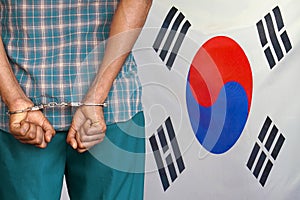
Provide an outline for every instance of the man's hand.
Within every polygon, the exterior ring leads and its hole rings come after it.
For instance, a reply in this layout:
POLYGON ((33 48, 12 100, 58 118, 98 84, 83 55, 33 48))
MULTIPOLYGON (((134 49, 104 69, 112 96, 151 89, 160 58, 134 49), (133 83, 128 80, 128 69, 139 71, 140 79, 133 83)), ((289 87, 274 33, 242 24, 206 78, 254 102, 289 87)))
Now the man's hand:
POLYGON ((72 124, 68 133, 67 139, 67 143, 71 145, 73 149, 77 149, 77 151, 81 153, 86 151, 95 145, 103 141, 104 137, 105 137, 106 125, 104 120, 103 111, 102 107, 98 106, 81 106, 76 112, 73 118, 72 124))
MULTIPOLYGON (((146 20, 150 8, 153 0, 144 0, 140 1, 132 0, 121 0, 117 8, 111 23, 109 36, 102 61, 98 72, 85 97, 85 102, 103 102, 106 98, 117 75, 120 71, 126 59, 130 53, 146 20)), ((93 107, 83 106, 78 109, 74 116, 72 124, 67 137, 67 141, 72 147, 80 152, 84 152, 96 144, 102 141, 104 137, 106 129, 106 125, 104 120, 102 107, 93 107)))
POLYGON ((47 145, 55 134, 55 130, 46 118, 41 111, 30 111, 28 112, 27 112, 15 114, 10 115, 10 131, 13 136, 21 142, 27 144, 35 145, 37 147, 42 148, 46 148, 47 145))

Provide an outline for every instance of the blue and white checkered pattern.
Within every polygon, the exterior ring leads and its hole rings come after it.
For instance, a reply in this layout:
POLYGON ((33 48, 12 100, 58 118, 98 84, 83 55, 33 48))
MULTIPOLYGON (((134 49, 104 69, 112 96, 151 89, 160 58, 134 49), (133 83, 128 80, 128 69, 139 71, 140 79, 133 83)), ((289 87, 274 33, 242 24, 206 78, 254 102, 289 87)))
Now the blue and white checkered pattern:
MULTIPOLYGON (((72 102, 82 100, 101 62, 105 41, 108 37, 112 18, 118 3, 116 0, 7 0, 0 0, 0 30, 3 42, 13 70, 20 84, 24 91, 35 104, 54 102, 72 102)), ((142 109, 141 100, 140 82, 137 76, 137 68, 132 54, 127 59, 122 69, 114 82, 107 99, 109 106, 104 109, 106 122, 111 123, 123 121, 127 120, 142 109)), ((74 110, 67 108, 62 109, 52 108, 43 111, 56 130, 66 130, 70 125, 74 110)), ((7 108, 2 101, 0 104, 0 129, 8 130, 8 117, 6 114, 7 108)))

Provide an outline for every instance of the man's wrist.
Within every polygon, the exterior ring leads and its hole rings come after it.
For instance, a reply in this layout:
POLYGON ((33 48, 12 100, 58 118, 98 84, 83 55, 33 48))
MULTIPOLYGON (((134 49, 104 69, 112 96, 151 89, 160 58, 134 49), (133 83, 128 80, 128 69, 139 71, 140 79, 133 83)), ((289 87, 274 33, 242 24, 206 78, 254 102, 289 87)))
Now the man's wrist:
POLYGON ((5 102, 9 110, 19 110, 26 109, 26 108, 34 106, 34 105, 31 100, 26 97, 22 97, 24 98, 16 98, 9 100, 5 100, 8 102, 5 102))

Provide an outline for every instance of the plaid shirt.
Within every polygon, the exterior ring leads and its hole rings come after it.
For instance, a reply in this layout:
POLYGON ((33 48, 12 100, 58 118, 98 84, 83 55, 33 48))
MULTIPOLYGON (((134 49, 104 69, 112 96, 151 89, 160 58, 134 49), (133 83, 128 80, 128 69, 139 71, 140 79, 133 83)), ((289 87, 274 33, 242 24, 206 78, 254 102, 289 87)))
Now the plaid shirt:
MULTIPOLYGON (((117 0, 40 0, 0 0, 0 31, 5 48, 12 68, 16 77, 24 91, 35 104, 54 102, 76 102, 81 101, 94 77, 101 62, 105 45, 105 41, 108 37, 111 21, 118 3, 117 0)), ((140 82, 137 76, 137 66, 131 53, 113 84, 106 101, 109 105, 104 109, 104 113, 107 124, 127 120, 142 109, 141 100, 140 82)), ((56 130, 67 130, 71 123, 72 117, 74 113, 74 109, 70 108, 48 108, 43 111, 56 130)), ((2 101, 0 104, 0 129, 8 130, 9 119, 6 113, 7 108, 2 101)))

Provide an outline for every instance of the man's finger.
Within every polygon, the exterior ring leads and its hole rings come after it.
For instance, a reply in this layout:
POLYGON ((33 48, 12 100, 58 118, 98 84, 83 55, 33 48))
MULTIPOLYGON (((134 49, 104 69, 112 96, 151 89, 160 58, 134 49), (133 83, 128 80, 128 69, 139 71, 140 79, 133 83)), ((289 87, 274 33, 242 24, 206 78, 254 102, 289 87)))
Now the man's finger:
POLYGON ((79 153, 83 153, 87 151, 94 146, 102 142, 103 140, 102 138, 101 140, 90 142, 82 143, 81 146, 82 144, 82 148, 77 148, 77 150, 79 153))
POLYGON ((87 123, 86 121, 80 128, 78 132, 77 132, 79 135, 80 136, 79 139, 81 142, 81 136, 82 136, 86 135, 86 131, 88 131, 88 128, 86 127, 87 123))
POLYGON ((24 143, 25 143, 37 146, 37 147, 44 148, 47 146, 43 144, 46 143, 44 139, 44 132, 41 127, 37 126, 33 124, 31 124, 31 127, 30 131, 35 131, 35 137, 31 139, 29 139, 29 137, 23 139, 24 143))
POLYGON ((77 131, 71 126, 68 132, 67 139, 66 137, 66 141, 73 149, 77 149, 78 145, 76 139, 76 133, 77 131))
POLYGON ((36 145, 37 143, 37 132, 38 126, 37 126, 34 124, 30 124, 30 127, 26 135, 20 138, 19 140, 21 140, 28 144, 36 145))
MULTIPOLYGON (((29 143, 26 141, 30 141, 35 139, 36 135, 36 127, 37 129, 36 125, 32 124, 33 123, 29 123, 25 122, 27 123, 22 123, 21 127, 25 125, 27 129, 27 126, 28 126, 27 132, 16 135, 16 137, 15 138, 21 141, 21 140, 26 143, 29 143)), ((22 129, 25 130, 26 130, 26 129, 22 129)), ((20 131, 18 132, 20 133, 20 131)))
POLYGON ((47 146, 47 142, 45 140, 45 135, 43 130, 39 125, 37 128, 37 134, 36 141, 35 139, 36 144, 35 146, 39 148, 46 148, 47 146))
MULTIPOLYGON (((103 137, 102 139, 96 140, 89 142, 83 142, 82 144, 84 148, 88 150, 89 149, 97 144, 101 143, 103 141, 103 137)), ((83 149, 82 147, 81 149, 83 149)))
POLYGON ((82 153, 86 152, 88 149, 84 148, 82 149, 78 148, 77 151, 77 152, 82 153))
POLYGON ((41 124, 42 125, 40 125, 43 130, 45 133, 45 140, 48 144, 50 142, 52 138, 56 133, 54 129, 50 123, 45 117, 44 119, 41 124))
POLYGON ((81 135, 81 139, 80 137, 82 143, 95 141, 102 140, 104 139, 105 135, 104 133, 99 133, 95 135, 81 135))
POLYGON ((85 133, 88 135, 98 135, 100 133, 105 133, 106 129, 106 124, 101 121, 98 121, 92 122, 89 120, 88 119, 84 125, 85 133))
MULTIPOLYGON (((79 132, 76 132, 75 138, 76 138, 77 145, 77 149, 85 149, 85 147, 82 143, 81 138, 81 136, 79 132)), ((82 129, 79 131, 83 132, 83 129, 82 129)), ((82 132, 81 134, 83 134, 82 132)))
POLYGON ((30 126, 30 127, 27 133, 24 138, 26 141, 26 139, 29 140, 34 140, 36 138, 37 126, 31 123, 30 126))
POLYGON ((19 137, 25 136, 28 131, 30 127, 30 124, 24 121, 18 122, 16 122, 12 121, 10 125, 10 131, 14 136, 19 137))

